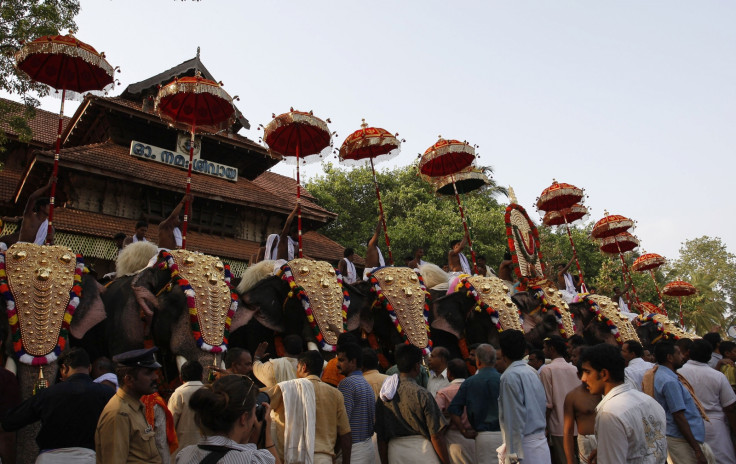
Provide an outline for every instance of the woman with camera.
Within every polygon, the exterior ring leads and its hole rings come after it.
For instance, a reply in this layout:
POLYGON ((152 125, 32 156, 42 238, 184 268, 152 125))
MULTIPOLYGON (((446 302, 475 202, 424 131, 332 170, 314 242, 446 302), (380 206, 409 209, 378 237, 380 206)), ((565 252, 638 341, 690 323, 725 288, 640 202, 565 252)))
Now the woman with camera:
POLYGON ((195 412, 195 420, 204 437, 199 444, 186 447, 177 454, 176 464, 281 464, 271 434, 270 404, 264 402, 259 405, 263 412, 261 423, 256 418, 256 400, 257 388, 247 376, 229 375, 216 380, 212 385, 199 389, 192 395, 189 405, 195 412), (255 440, 261 435, 260 430, 265 427, 264 449, 260 449, 250 440, 255 440))

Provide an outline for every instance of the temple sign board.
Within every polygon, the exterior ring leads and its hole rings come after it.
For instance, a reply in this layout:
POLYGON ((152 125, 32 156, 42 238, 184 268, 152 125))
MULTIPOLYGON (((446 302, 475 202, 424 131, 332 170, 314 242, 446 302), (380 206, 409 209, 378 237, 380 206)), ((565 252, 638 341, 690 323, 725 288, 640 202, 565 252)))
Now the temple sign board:
MULTIPOLYGON (((143 142, 131 140, 130 154, 135 157, 176 167, 185 170, 189 168, 189 153, 180 152, 178 147, 183 144, 177 144, 177 149, 173 151, 158 147, 153 146, 143 142)), ((192 167, 192 172, 200 173, 234 182, 238 181, 238 169, 233 167, 206 160, 200 158, 199 150, 195 150, 192 167)))

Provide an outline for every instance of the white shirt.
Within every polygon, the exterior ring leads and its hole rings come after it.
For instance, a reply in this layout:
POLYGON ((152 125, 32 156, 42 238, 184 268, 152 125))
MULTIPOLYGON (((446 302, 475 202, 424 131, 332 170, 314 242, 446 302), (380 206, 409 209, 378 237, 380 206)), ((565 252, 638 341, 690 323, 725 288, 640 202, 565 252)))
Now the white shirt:
POLYGON ((707 364, 699 362, 690 359, 686 364, 677 371, 680 374, 688 381, 693 388, 695 394, 700 401, 708 417, 711 419, 726 420, 722 409, 736 402, 736 396, 728 381, 723 373, 712 368, 707 364))
POLYGON ((171 456, 175 456, 177 452, 190 445, 198 444, 202 436, 195 422, 195 413, 189 406, 189 400, 194 393, 204 385, 201 381, 187 381, 177 388, 173 393, 168 402, 168 408, 172 414, 174 425, 179 442, 179 447, 171 456))
POLYGON ((715 369, 719 361, 723 359, 723 357, 721 354, 717 353, 714 351, 712 354, 711 358, 708 363, 710 367, 715 369))
POLYGON ((432 371, 429 372, 429 377, 428 381, 427 390, 431 393, 433 397, 436 397, 438 391, 443 388, 451 384, 447 378, 447 368, 441 374, 437 375, 432 371))
POLYGON ((182 246, 183 240, 182 232, 180 228, 176 226, 173 230, 173 234, 175 239, 176 246, 179 248, 183 247, 182 246))
POLYGON ((357 277, 357 272, 354 263, 347 258, 343 258, 346 264, 346 272, 345 281, 351 284, 358 280, 357 277))
POLYGON ((628 384, 624 383, 614 388, 606 394, 596 408, 595 434, 598 441, 597 460, 598 464, 664 464, 667 460, 666 419, 664 409, 651 397, 634 389, 628 384))
POLYGON ((654 367, 654 364, 643 360, 640 356, 631 360, 625 370, 625 381, 638 391, 642 391, 642 385, 643 377, 646 372, 654 367))

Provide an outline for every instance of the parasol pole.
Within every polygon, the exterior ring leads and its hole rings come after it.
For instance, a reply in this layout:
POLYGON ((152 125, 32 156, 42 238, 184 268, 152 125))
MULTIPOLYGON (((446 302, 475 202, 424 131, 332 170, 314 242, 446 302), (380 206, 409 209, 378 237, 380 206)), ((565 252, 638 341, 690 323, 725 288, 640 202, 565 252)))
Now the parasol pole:
MULTIPOLYGON (((636 289, 630 274, 622 252, 619 245, 616 237, 614 235, 614 240, 616 244, 622 264, 622 273, 625 281, 626 277, 628 277, 632 292, 634 296, 634 299, 638 305, 640 302, 636 289)), ((630 304, 633 302, 627 291, 627 295, 630 304)), ((638 311, 641 312, 641 310, 638 311)))
POLYGON ((684 321, 682 307, 682 296, 678 296, 679 306, 680 325, 684 330, 684 321))
POLYGON ((667 316, 667 312, 663 298, 656 280, 655 276, 654 269, 650 269, 650 274, 653 280, 655 287, 656 290, 661 303, 662 308, 664 311, 667 316))
POLYGON ((296 145, 296 158, 297 166, 296 170, 297 182, 297 213, 298 235, 298 257, 302 259, 302 220, 300 199, 301 195, 300 174, 300 145, 298 142, 296 145))
MULTIPOLYGON (((196 123, 195 121, 192 125, 190 140, 189 157, 189 161, 185 197, 188 198, 191 190, 191 177, 193 162, 193 158, 195 139, 196 123)), ((187 198, 185 202, 184 211, 184 219, 182 225, 182 244, 181 249, 186 249, 186 240, 188 225, 188 220, 190 208, 190 202, 187 198)))
POLYGON ((580 283, 582 293, 587 293, 587 288, 585 284, 582 270, 578 260, 576 249, 571 233, 568 221, 567 220, 564 211, 560 211, 564 220, 567 233, 571 246, 576 265, 579 273, 580 283))
POLYGON ((458 191, 456 187, 455 179, 454 174, 451 176, 455 197, 458 204, 460 213, 466 236, 467 241, 471 252, 471 256, 473 264, 473 270, 475 274, 478 274, 475 251, 474 251, 470 235, 469 230, 463 208, 458 191))
POLYGON ((374 166, 373 157, 369 157, 372 171, 373 180, 374 184, 379 205, 380 218, 384 231, 385 240, 387 247, 390 265, 393 266, 394 264, 390 242, 389 236, 387 230, 387 226, 385 218, 380 194, 379 185, 378 185, 374 166))
POLYGON ((66 89, 63 87, 62 92, 61 104, 59 116, 57 136, 55 149, 53 170, 52 177, 52 182, 49 203, 48 226, 46 240, 46 244, 51 245, 53 238, 53 216, 54 210, 56 189, 57 185, 58 167, 60 155, 61 133, 62 135, 64 106, 66 89))

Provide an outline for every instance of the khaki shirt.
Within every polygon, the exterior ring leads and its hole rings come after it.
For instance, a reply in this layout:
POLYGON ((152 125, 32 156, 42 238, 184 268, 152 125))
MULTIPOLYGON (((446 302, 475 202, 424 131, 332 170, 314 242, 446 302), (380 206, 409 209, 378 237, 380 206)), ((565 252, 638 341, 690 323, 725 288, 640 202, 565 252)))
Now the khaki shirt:
MULTIPOLYGON (((323 382, 316 376, 311 375, 306 378, 312 382, 315 394, 316 415, 314 452, 334 456, 334 449, 338 437, 346 434, 351 431, 344 403, 343 395, 335 388, 323 382)), ((274 413, 272 417, 279 437, 277 446, 279 454, 283 459, 284 425, 285 415, 281 389, 277 386, 268 392, 271 397, 271 405, 274 413)))
POLYGON ((123 389, 119 389, 105 407, 100 417, 95 435, 96 457, 97 464, 162 464, 162 459, 156 447, 154 430, 145 420, 145 407, 140 401, 125 393, 123 389))
POLYGON ((380 391, 384 381, 389 376, 382 374, 377 370, 370 370, 363 373, 364 378, 371 386, 374 392, 376 400, 380 397, 380 391))

